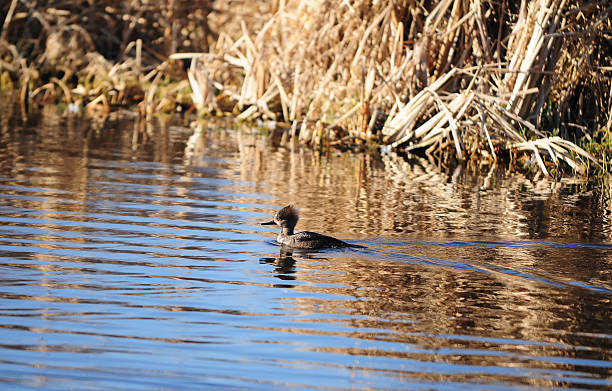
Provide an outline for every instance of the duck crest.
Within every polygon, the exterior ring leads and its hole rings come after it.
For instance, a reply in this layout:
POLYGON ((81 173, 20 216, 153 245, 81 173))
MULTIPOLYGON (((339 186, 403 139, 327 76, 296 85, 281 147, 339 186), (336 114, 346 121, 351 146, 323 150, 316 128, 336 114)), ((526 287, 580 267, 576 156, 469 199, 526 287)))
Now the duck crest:
POLYGON ((291 204, 287 206, 278 211, 276 217, 279 220, 284 220, 295 221, 297 222, 299 218, 299 214, 297 208, 296 208, 291 204))

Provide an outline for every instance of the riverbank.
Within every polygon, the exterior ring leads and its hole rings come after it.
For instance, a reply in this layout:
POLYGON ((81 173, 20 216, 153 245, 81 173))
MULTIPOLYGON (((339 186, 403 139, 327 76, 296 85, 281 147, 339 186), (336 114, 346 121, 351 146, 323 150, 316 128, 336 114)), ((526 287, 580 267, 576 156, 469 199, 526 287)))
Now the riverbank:
POLYGON ((560 0, 504 2, 445 0, 435 3, 390 4, 364 1, 338 3, 282 0, 251 3, 223 3, 210 0, 161 2, 72 2, 69 6, 59 1, 25 3, 15 0, 1 7, 3 26, 0 38, 1 88, 18 94, 24 116, 30 106, 48 103, 64 106, 68 110, 102 116, 119 107, 136 107, 144 122, 163 113, 192 112, 202 118, 221 115, 273 125, 278 137, 316 147, 331 146, 347 149, 373 147, 426 156, 442 164, 471 160, 487 165, 502 159, 555 177, 566 171, 580 176, 609 171, 611 110, 610 25, 610 9, 595 3, 580 2, 570 5, 560 0))

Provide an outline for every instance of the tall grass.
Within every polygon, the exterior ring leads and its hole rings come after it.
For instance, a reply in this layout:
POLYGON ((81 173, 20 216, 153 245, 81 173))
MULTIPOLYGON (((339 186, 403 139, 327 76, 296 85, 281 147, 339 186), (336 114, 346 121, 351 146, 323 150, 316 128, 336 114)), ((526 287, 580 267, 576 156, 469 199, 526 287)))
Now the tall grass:
POLYGON ((578 173, 601 162, 573 143, 604 138, 612 123, 611 41, 611 6, 604 2, 556 0, 408 0, 376 1, 356 0, 180 1, 29 1, 13 0, 2 8, 4 19, 0 53, 11 60, 0 63, 0 67, 23 85, 45 73, 53 75, 38 86, 37 94, 60 93, 69 101, 75 93, 90 103, 106 105, 140 99, 148 116, 182 102, 204 112, 232 111, 241 119, 265 118, 287 124, 287 135, 309 145, 374 143, 403 151, 421 151, 438 159, 477 159, 491 162, 504 155, 528 152, 544 175, 563 161, 578 173))
POLYGON ((406 151, 422 150, 434 156, 450 156, 460 159, 474 158, 494 160, 505 151, 530 151, 543 173, 548 174, 547 163, 565 162, 576 171, 583 172, 588 162, 599 166, 597 159, 566 139, 577 135, 592 138, 609 130, 611 113, 609 61, 612 51, 609 45, 611 6, 598 2, 573 2, 562 0, 502 1, 466 0, 416 1, 363 1, 279 0, 277 11, 251 30, 242 22, 239 35, 233 36, 221 33, 217 44, 204 59, 204 68, 222 94, 235 101, 241 118, 266 117, 290 122, 302 143, 319 144, 339 125, 348 130, 351 136, 365 141, 372 140, 406 151))

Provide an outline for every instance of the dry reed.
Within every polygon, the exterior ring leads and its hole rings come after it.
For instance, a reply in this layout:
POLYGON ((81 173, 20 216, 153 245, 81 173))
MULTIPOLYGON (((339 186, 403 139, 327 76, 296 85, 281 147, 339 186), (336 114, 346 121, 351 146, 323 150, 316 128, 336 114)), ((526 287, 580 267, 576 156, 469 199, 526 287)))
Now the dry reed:
POLYGON ((268 118, 286 124, 286 136, 311 145, 384 145, 399 151, 419 151, 437 158, 494 160, 506 153, 530 153, 542 173, 549 175, 549 166, 565 162, 578 173, 601 162, 568 140, 604 140, 612 123, 612 99, 610 30, 612 6, 599 2, 556 0, 439 0, 371 1, 287 0, 215 2, 211 0, 142 1, 30 1, 12 0, 1 7, 4 20, 0 40, 0 70, 3 82, 15 80, 24 100, 30 95, 49 100, 61 98, 67 103, 82 102, 91 110, 108 111, 112 106, 140 102, 144 117, 182 105, 192 106, 201 112, 233 111, 240 119, 268 118))
POLYGON ((557 165, 561 160, 580 173, 589 163, 599 165, 599 161, 571 142, 552 135, 554 130, 568 135, 579 125, 592 136, 608 129, 610 121, 610 77, 600 73, 606 63, 604 52, 611 52, 604 42, 609 33, 611 8, 596 2, 571 2, 564 0, 501 1, 465 0, 372 2, 368 1, 336 2, 321 0, 288 0, 277 2, 276 12, 251 29, 244 23, 233 29, 234 36, 221 32, 216 46, 204 57, 205 69, 223 96, 234 101, 242 119, 261 117, 290 122, 294 134, 299 129, 299 142, 320 144, 322 136, 341 125, 354 139, 371 140, 405 151, 423 150, 439 157, 446 148, 452 148, 454 158, 497 158, 502 151, 527 151, 533 155, 543 173, 548 175, 545 159, 557 165), (582 90, 594 81, 599 91, 585 100, 582 90), (588 111, 588 105, 596 105, 598 112, 588 111))

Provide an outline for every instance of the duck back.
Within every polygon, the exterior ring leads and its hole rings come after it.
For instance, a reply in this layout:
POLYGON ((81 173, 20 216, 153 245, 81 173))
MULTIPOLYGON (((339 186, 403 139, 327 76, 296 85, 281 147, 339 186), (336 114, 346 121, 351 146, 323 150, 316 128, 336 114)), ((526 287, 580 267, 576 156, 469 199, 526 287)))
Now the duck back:
POLYGON ((361 247, 363 246, 353 245, 330 236, 308 231, 302 231, 291 235, 279 235, 277 239, 278 242, 293 248, 304 249, 340 248, 347 247, 361 247))

